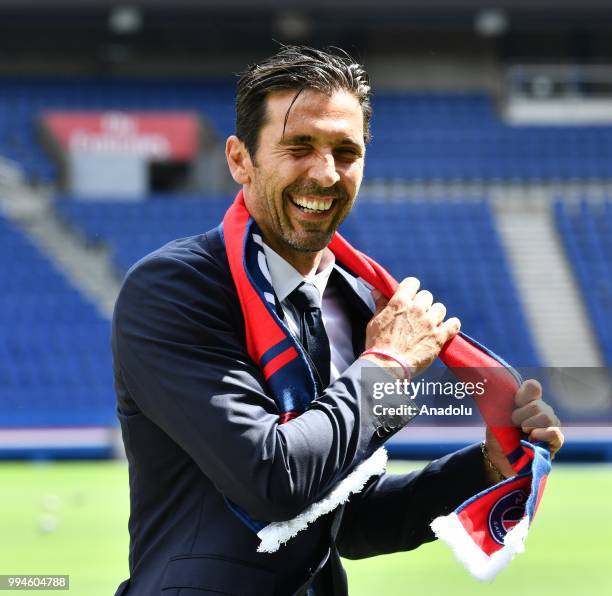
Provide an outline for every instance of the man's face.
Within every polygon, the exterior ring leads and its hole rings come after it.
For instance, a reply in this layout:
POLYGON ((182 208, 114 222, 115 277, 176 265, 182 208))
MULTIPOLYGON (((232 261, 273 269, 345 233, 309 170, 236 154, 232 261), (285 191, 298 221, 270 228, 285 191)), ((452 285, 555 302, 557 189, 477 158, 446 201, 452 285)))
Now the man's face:
POLYGON ((267 243, 284 257, 296 252, 318 252, 329 243, 334 232, 351 210, 363 177, 365 148, 362 110, 357 99, 348 92, 338 91, 329 96, 313 90, 303 90, 291 108, 285 128, 285 117, 297 91, 276 92, 267 97, 265 123, 260 131, 258 148, 249 168, 250 181, 244 188, 247 208, 261 229, 267 243))

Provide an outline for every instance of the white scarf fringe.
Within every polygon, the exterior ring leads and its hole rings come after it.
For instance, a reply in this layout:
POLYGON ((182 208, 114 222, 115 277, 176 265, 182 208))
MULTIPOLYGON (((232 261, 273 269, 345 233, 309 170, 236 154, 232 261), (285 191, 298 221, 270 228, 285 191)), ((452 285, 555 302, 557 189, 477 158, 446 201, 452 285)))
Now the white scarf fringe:
POLYGON ((505 535, 503 547, 490 556, 483 552, 480 547, 476 544, 459 520, 457 514, 453 512, 449 515, 436 518, 431 524, 431 528, 437 537, 448 544, 456 557, 477 580, 484 581, 492 581, 502 569, 506 567, 515 555, 524 551, 524 544, 529 527, 529 517, 526 516, 505 535))
POLYGON ((385 448, 381 447, 368 458, 362 462, 345 478, 336 485, 328 495, 319 501, 309 506, 302 512, 292 519, 286 521, 270 523, 259 531, 257 535, 261 541, 256 551, 269 553, 276 552, 285 543, 310 524, 320 517, 334 510, 341 504, 347 501, 351 494, 357 493, 362 490, 369 478, 380 475, 385 471, 388 457, 385 448))

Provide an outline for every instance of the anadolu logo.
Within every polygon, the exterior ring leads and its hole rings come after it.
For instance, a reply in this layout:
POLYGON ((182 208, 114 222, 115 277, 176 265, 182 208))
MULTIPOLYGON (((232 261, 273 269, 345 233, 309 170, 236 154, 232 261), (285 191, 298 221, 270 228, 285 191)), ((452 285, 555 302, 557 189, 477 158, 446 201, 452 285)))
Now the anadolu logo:
POLYGON ((517 489, 499 499, 492 508, 489 514, 488 522, 490 534, 495 541, 501 545, 504 545, 504 539, 508 531, 512 528, 523 518, 525 510, 525 505, 528 495, 522 489, 517 489))

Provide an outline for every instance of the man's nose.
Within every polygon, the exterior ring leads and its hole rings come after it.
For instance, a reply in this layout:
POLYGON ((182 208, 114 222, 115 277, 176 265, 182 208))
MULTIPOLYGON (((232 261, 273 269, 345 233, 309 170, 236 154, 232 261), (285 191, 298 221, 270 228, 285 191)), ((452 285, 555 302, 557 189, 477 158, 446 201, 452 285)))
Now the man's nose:
POLYGON ((310 177, 323 187, 330 187, 340 180, 340 177, 336 169, 334 155, 330 152, 316 154, 315 161, 311 167, 309 173, 310 177))

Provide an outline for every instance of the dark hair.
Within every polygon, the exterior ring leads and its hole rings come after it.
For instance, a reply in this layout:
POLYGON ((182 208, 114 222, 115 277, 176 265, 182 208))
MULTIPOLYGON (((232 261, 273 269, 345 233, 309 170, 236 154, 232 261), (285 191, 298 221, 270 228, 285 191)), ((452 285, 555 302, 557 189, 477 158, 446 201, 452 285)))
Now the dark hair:
POLYGON ((244 144, 253 159, 258 147, 259 133, 265 122, 266 99, 271 92, 295 89, 297 93, 287 112, 285 125, 293 103, 304 89, 316 90, 329 95, 338 90, 344 90, 353 94, 358 100, 363 111, 364 127, 364 141, 368 142, 370 137, 369 124, 372 112, 370 100, 370 88, 368 74, 362 66, 354 61, 348 53, 338 48, 329 48, 324 51, 305 46, 282 46, 279 52, 257 64, 250 66, 241 73, 237 86, 236 109, 236 135, 244 144))

